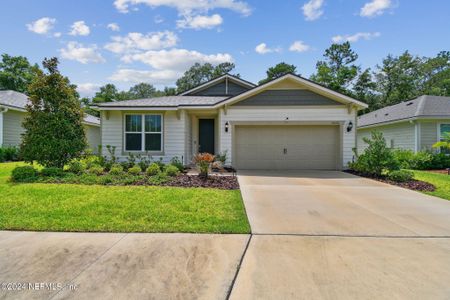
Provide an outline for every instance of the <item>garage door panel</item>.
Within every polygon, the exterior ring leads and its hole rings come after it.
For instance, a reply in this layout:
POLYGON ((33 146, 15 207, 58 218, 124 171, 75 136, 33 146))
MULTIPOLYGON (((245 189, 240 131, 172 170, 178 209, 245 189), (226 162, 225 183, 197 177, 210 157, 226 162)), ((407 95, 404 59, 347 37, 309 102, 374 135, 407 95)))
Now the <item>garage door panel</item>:
POLYGON ((235 132, 235 166, 240 169, 336 169, 337 165, 339 139, 338 126, 319 125, 311 126, 237 126, 235 132), (283 149, 287 150, 286 154, 283 149))

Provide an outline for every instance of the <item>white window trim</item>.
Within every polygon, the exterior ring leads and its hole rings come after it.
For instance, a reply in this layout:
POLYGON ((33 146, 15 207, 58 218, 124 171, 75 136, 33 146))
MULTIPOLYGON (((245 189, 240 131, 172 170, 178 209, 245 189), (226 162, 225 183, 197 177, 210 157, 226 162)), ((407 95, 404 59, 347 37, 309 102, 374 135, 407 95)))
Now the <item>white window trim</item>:
POLYGON ((164 146, 164 118, 163 114, 159 113, 128 113, 124 114, 124 118, 123 137, 124 152, 142 153, 145 152, 151 153, 155 153, 159 154, 163 152, 164 146), (156 133, 161 134, 161 146, 160 150, 145 150, 145 134, 149 133, 147 134, 156 133), (145 131, 145 116, 149 115, 156 115, 160 116, 161 120, 161 132, 153 132, 149 131, 149 132, 145 131), (126 131, 126 118, 129 114, 130 116, 135 115, 141 115, 141 132, 130 132, 126 131), (134 134, 141 134, 141 150, 129 150, 125 148, 127 147, 126 140, 126 134, 134 134))

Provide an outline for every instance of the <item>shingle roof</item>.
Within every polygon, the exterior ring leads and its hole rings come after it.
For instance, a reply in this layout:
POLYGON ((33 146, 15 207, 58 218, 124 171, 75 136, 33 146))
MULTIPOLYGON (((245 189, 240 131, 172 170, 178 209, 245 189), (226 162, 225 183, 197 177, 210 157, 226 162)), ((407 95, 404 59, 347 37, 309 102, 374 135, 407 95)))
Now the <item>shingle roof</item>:
POLYGON ((396 121, 418 117, 446 117, 450 118, 450 97, 434 96, 424 95, 412 100, 405 101, 395 105, 390 106, 362 115, 358 119, 358 127, 361 127, 378 124, 396 121))
MULTIPOLYGON (((0 105, 4 105, 4 106, 18 109, 22 110, 26 109, 26 106, 28 102, 28 97, 24 94, 19 92, 8 90, 4 91, 0 91, 0 105)), ((86 123, 88 123, 96 125, 100 125, 100 119, 91 115, 85 114, 84 121, 86 123)))
POLYGON ((216 96, 166 96, 164 97, 148 98, 144 99, 130 100, 111 102, 101 103, 97 105, 100 107, 167 107, 190 106, 213 105, 230 97, 216 96))

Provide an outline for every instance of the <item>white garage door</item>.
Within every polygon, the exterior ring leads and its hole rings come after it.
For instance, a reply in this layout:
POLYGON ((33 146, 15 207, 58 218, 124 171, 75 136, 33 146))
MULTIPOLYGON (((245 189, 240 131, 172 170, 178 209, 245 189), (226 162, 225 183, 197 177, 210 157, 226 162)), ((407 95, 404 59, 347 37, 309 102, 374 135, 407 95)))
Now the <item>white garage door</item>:
POLYGON ((338 168, 339 144, 339 135, 338 126, 319 125, 309 126, 304 125, 300 126, 294 126, 286 125, 284 126, 237 126, 235 130, 235 137, 234 141, 235 145, 235 167, 239 169, 258 169, 277 170, 290 169, 333 170, 338 168))

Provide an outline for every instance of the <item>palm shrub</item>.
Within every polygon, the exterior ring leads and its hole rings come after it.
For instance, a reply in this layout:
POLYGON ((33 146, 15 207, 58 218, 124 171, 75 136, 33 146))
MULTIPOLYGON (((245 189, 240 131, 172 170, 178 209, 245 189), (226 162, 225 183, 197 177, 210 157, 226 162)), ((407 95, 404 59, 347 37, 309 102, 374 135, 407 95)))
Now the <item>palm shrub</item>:
POLYGON ((57 167, 62 169, 65 165, 74 158, 79 157, 87 145, 83 125, 83 111, 74 85, 71 84, 68 78, 61 75, 58 69, 58 58, 44 59, 43 66, 47 71, 46 73, 39 69, 35 70, 36 74, 28 89, 30 103, 26 106, 27 112, 23 125, 25 132, 22 137, 22 142, 20 146, 21 155, 25 161, 30 162, 36 161, 40 164, 46 167, 57 167))
POLYGON ((442 140, 436 143, 431 147, 439 149, 443 148, 447 150, 447 151, 450 150, 450 132, 445 132, 442 137, 442 140))
POLYGON ((390 171, 397 170, 399 169, 399 162, 396 160, 392 150, 387 147, 385 140, 382 133, 374 130, 371 134, 371 138, 364 138, 363 141, 369 145, 365 150, 364 153, 357 157, 357 161, 350 166, 357 171, 368 174, 374 176, 381 176, 390 171))
POLYGON ((194 162, 196 165, 199 171, 199 176, 202 177, 206 178, 208 177, 209 169, 211 164, 214 160, 215 156, 209 153, 199 153, 194 156, 194 162))

